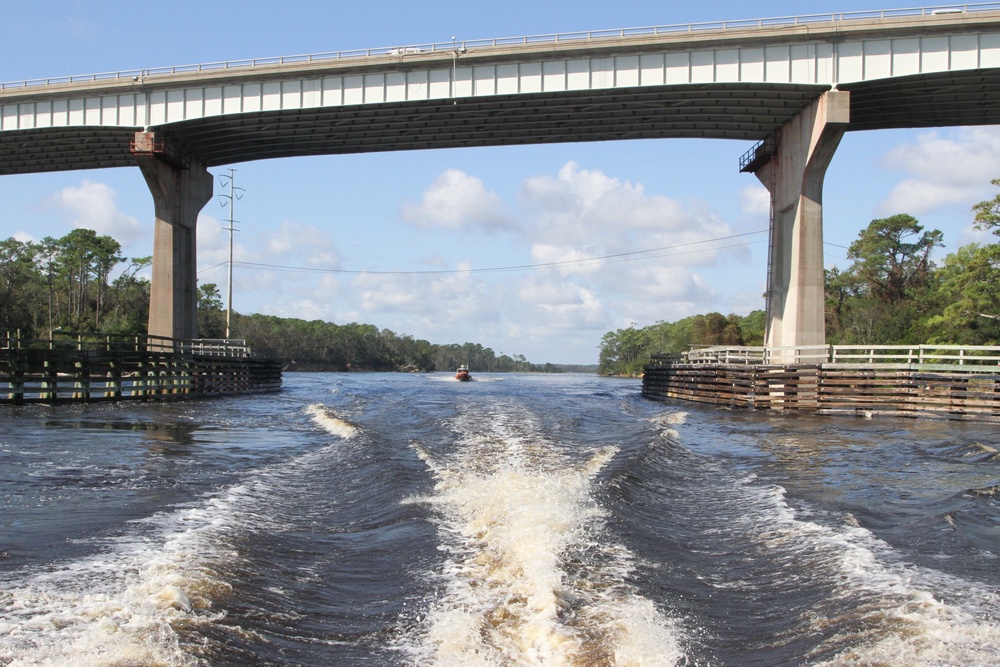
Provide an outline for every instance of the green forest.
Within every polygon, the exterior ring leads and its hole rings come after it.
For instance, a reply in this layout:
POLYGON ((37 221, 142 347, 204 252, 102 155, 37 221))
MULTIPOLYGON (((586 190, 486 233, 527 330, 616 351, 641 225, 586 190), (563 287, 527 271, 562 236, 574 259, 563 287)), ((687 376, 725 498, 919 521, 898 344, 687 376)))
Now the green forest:
MULTIPOLYGON (((47 237, 36 243, 9 238, 0 242, 0 332, 17 332, 26 340, 82 334, 135 336, 147 333, 150 281, 141 275, 151 264, 151 257, 125 259, 118 241, 87 229, 75 229, 60 239, 47 237)), ((453 371, 459 364, 468 364, 474 372, 552 372, 581 369, 531 363, 522 355, 499 355, 477 343, 435 344, 366 324, 340 324, 260 315, 243 315, 233 312, 230 338, 243 339, 255 348, 285 361, 285 370, 374 371, 453 371)), ((225 336, 225 312, 217 285, 208 283, 198 286, 199 337, 217 340, 225 336)))
MULTIPOLYGON (((899 214, 872 221, 847 250, 850 265, 842 270, 836 267, 825 271, 826 331, 828 344, 906 344, 927 343, 969 345, 1000 345, 1000 243, 966 245, 947 255, 939 266, 930 259, 934 250, 944 247, 941 231, 927 231, 909 214, 899 214)), ((598 372, 607 375, 638 376, 653 354, 686 352, 693 345, 736 345, 759 346, 764 344, 765 312, 755 311, 746 316, 711 313, 643 327, 632 326, 607 333, 601 340, 598 372)), ((975 227, 1000 236, 1000 195, 974 205, 975 227)), ((999 178, 992 185, 1000 186, 999 178)))

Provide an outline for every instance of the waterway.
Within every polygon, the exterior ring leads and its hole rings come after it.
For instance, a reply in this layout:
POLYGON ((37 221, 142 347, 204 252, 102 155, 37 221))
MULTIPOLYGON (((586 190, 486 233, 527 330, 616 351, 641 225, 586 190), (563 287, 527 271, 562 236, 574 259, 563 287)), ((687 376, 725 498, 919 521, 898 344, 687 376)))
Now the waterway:
POLYGON ((180 403, 4 406, 0 412, 0 665, 301 665, 539 665, 566 666, 994 665, 1000 663, 1000 435, 995 426, 935 421, 804 417, 646 401, 637 381, 578 375, 481 375, 463 384, 444 374, 286 374, 284 392, 180 403))

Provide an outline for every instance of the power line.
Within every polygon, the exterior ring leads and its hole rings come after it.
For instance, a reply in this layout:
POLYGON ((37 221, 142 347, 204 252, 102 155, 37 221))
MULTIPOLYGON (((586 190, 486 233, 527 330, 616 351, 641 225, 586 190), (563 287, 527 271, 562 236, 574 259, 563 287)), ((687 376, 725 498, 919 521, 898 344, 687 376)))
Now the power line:
POLYGON ((474 269, 453 269, 405 271, 353 270, 280 265, 250 262, 234 262, 239 266, 289 271, 327 273, 351 275, 440 275, 445 274, 502 272, 537 269, 571 265, 577 265, 606 260, 629 261, 654 258, 744 246, 749 244, 735 244, 666 255, 652 255, 645 257, 637 257, 643 255, 732 239, 764 233, 769 231, 765 229, 722 237, 644 250, 586 258, 554 262, 474 269))
POLYGON ((198 271, 198 274, 208 273, 220 267, 228 265, 228 259, 227 261, 221 262, 215 265, 198 271))

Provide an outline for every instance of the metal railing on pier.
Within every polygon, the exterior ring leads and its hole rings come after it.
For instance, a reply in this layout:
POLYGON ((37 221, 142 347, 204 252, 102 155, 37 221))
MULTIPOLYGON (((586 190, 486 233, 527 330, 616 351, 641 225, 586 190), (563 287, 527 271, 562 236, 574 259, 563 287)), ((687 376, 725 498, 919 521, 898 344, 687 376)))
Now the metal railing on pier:
POLYGON ((726 346, 694 346, 685 353, 665 355, 652 355, 651 363, 724 364, 750 364, 769 365, 812 364, 842 368, 855 366, 918 369, 959 369, 971 372, 997 372, 1000 361, 1000 346, 974 346, 920 344, 916 345, 835 345, 780 347, 726 346))
POLYGON ((0 350, 25 349, 75 350, 80 351, 154 351, 213 356, 252 357, 260 355, 243 339, 201 339, 183 340, 160 336, 99 334, 56 331, 48 339, 31 339, 22 337, 20 331, 1 330, 0 335, 0 350))

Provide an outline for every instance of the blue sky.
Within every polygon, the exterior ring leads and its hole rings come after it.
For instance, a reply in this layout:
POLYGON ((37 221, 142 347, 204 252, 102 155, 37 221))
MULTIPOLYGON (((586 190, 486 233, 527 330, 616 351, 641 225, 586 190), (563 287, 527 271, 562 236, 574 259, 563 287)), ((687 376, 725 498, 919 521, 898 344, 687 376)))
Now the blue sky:
MULTIPOLYGON (((233 165, 245 196, 237 202, 236 260, 250 263, 340 269, 347 274, 235 267, 233 309, 340 323, 362 322, 438 343, 477 342, 507 355, 522 354, 535 363, 596 363, 601 336, 609 330, 713 311, 743 314, 763 307, 767 251, 767 197, 755 178, 738 172, 738 161, 750 142, 710 140, 650 140, 283 159, 233 165), (615 260, 516 270, 483 271, 626 253, 615 260)), ((146 2, 38 0, 4 5, 4 38, 0 43, 0 81, 411 44, 708 21, 910 7, 916 3, 871 0, 703 2, 370 2, 146 2)), ((944 235, 947 253, 984 236, 972 230, 970 206, 996 193, 989 180, 1000 177, 1000 127, 848 133, 828 170, 824 194, 826 265, 847 265, 845 248, 872 219, 905 211, 944 235)), ((0 181, 0 238, 36 239, 84 226, 120 239, 129 258, 152 254, 153 202, 137 168, 2 177, 0 181)), ((217 196, 199 217, 199 281, 216 283, 225 295, 228 236, 222 230, 229 213, 217 196)))

